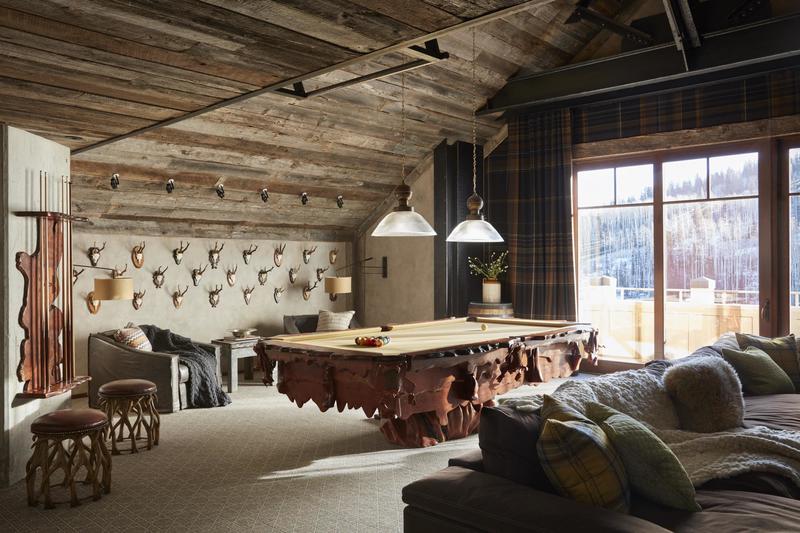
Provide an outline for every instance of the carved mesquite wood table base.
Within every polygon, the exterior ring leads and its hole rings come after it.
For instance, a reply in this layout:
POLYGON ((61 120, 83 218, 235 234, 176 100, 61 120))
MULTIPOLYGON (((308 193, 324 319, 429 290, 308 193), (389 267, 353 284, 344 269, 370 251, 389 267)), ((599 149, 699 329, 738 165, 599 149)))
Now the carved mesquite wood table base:
POLYGON ((159 443, 160 431, 160 417, 156 407, 157 403, 157 389, 155 384, 149 381, 140 379, 127 379, 109 382, 100 387, 98 393, 101 408, 105 411, 109 421, 109 431, 112 448, 112 454, 117 455, 124 451, 132 453, 139 453, 137 441, 143 440, 148 451, 159 443), (130 446, 122 450, 118 449, 118 444, 126 440, 130 441, 130 446), (141 436, 143 428, 145 435, 141 436))
POLYGON ((81 504, 75 483, 82 468, 86 473, 83 483, 92 486, 92 500, 100 500, 102 492, 109 493, 111 486, 111 457, 105 443, 105 430, 108 424, 107 418, 103 412, 93 409, 68 409, 46 414, 36 419, 30 428, 33 433, 33 453, 26 466, 26 478, 28 506, 37 506, 40 497, 44 497, 44 505, 46 509, 54 508, 55 504, 51 497, 51 489, 56 487, 69 488, 71 507, 81 504), (39 471, 42 479, 37 482, 39 471), (59 473, 64 475, 59 481, 59 473))
POLYGON ((477 431, 482 407, 492 405, 494 397, 527 383, 533 384, 571 375, 584 357, 594 358, 596 347, 596 330, 587 324, 506 319, 450 319, 423 323, 325 333, 277 336, 260 342, 256 348, 267 385, 272 385, 272 368, 278 367, 278 390, 299 406, 311 400, 324 412, 335 406, 341 413, 345 408, 362 409, 369 418, 376 414, 381 420, 381 430, 390 442, 406 446, 430 446, 448 440, 464 437, 477 431), (355 336, 385 334, 393 340, 382 348, 357 347, 354 342, 355 336))

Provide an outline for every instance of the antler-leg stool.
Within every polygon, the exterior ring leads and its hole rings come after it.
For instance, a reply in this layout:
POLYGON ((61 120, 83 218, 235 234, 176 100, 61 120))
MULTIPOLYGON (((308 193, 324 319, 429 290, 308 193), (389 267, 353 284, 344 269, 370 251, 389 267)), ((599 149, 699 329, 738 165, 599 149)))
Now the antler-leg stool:
POLYGON ((148 450, 159 443, 160 419, 156 406, 157 402, 157 387, 153 382, 141 379, 126 379, 109 382, 101 386, 98 391, 101 406, 108 417, 112 454, 120 454, 118 443, 130 440, 130 449, 121 450, 138 453, 137 440, 146 440, 146 446, 148 450), (141 436, 144 428, 145 437, 141 436))
POLYGON ((43 495, 45 508, 49 509, 55 506, 51 498, 50 489, 58 485, 70 488, 70 506, 76 506, 80 504, 76 488, 76 479, 81 468, 86 469, 86 476, 83 483, 92 485, 92 494, 93 500, 101 499, 101 490, 109 494, 111 486, 111 457, 105 443, 105 430, 108 425, 108 418, 103 412, 95 409, 65 409, 46 414, 37 418, 30 427, 33 435, 33 453, 26 466, 26 479, 28 502, 29 506, 36 506, 43 495), (40 469, 43 475, 37 488, 37 473, 40 469), (63 479, 58 483, 57 476, 58 471, 63 472, 63 479))

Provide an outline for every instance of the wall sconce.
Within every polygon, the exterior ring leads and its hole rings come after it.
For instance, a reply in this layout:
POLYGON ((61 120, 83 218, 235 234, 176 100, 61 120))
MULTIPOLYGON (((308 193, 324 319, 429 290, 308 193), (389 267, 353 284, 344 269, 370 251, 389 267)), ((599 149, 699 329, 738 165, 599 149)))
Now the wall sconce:
POLYGON ((220 199, 224 199, 225 195, 224 186, 223 184, 219 184, 215 186, 216 193, 220 199))
POLYGON ((342 195, 338 195, 336 199, 336 202, 339 209, 343 208, 344 202, 343 196, 342 195))
POLYGON ((328 294, 331 301, 337 301, 337 294, 348 294, 352 292, 352 277, 324 277, 324 292, 328 294))
POLYGON ((88 294, 86 299, 87 307, 91 314, 97 314, 100 309, 102 301, 117 300, 132 300, 134 296, 133 278, 94 278, 94 290, 88 294))
POLYGON ((304 206, 308 204, 309 198, 308 194, 306 192, 302 192, 301 195, 301 202, 304 206))
POLYGON ((170 194, 174 191, 175 187, 175 185, 174 180, 171 178, 167 180, 166 185, 166 191, 169 195, 170 194))
POLYGON ((269 199, 269 193, 267 188, 263 188, 260 193, 261 198, 264 203, 267 203, 269 199))
POLYGON ((110 182, 111 188, 114 190, 118 189, 120 183, 119 174, 115 173, 111 175, 110 182))

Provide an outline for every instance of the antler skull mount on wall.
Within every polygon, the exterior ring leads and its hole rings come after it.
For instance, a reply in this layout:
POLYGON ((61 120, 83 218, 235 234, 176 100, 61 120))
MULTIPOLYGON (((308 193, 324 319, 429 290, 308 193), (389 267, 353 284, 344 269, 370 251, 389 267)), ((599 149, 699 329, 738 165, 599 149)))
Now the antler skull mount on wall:
POLYGON ((308 264, 310 260, 312 254, 318 249, 315 245, 313 248, 309 249, 304 249, 302 253, 302 257, 304 264, 308 264))
POLYGON ((147 244, 144 241, 139 244, 135 245, 132 249, 131 254, 131 259, 133 264, 135 268, 140 269, 144 264, 144 255, 143 253, 147 244))
POLYGON ((228 285, 231 287, 235 286, 236 282, 236 276, 238 269, 238 265, 234 265, 236 266, 232 269, 228 268, 226 271, 226 277, 228 285))
POLYGON ((224 247, 224 243, 220 246, 218 242, 216 242, 214 247, 209 252, 209 260, 212 269, 217 269, 220 259, 220 254, 224 247))
POLYGON ((164 274, 168 269, 169 267, 158 266, 160 267, 155 271, 153 273, 152 277, 155 288, 160 288, 164 285, 165 278, 164 274))
POLYGON ((176 264, 176 265, 180 265, 182 261, 184 253, 186 252, 190 245, 190 242, 187 242, 185 246, 181 240, 179 247, 173 250, 173 258, 176 264))
POLYGON ((220 294, 223 289, 223 285, 217 285, 214 290, 209 290, 209 302, 212 308, 216 308, 220 301, 220 294))
POLYGON ((106 242, 103 243, 102 247, 98 247, 95 242, 93 246, 89 247, 87 252, 87 256, 90 260, 90 264, 94 267, 98 265, 101 257, 101 252, 106 248, 106 242))
POLYGON ((253 253, 258 250, 258 246, 256 245, 251 244, 247 250, 243 250, 243 259, 245 264, 249 266, 253 253))
POLYGON ((132 304, 134 309, 138 311, 143 305, 143 299, 146 293, 146 289, 141 291, 134 291, 133 296, 132 304))
POLYGON ((276 267, 270 267, 269 269, 265 268, 262 268, 258 273, 258 281, 261 286, 265 285, 268 279, 268 274, 276 267))
POLYGON ((196 269, 192 269, 192 274, 191 274, 194 287, 195 286, 199 286, 201 280, 209 265, 203 267, 202 265, 196 269))
POLYGON ((173 292, 172 298, 174 307, 178 309, 181 308, 182 304, 183 298, 189 289, 188 284, 184 290, 180 290, 180 285, 178 285, 177 290, 173 292))
POLYGON ((279 245, 275 248, 273 256, 275 266, 279 267, 282 265, 284 250, 285 252, 286 244, 284 243, 279 245))

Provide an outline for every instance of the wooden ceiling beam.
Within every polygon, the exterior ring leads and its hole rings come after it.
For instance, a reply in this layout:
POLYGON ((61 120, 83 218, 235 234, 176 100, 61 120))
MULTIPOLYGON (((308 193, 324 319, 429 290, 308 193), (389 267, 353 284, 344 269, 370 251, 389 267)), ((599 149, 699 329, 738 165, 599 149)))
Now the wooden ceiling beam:
POLYGON ((83 147, 73 150, 73 154, 78 154, 91 150, 149 131, 176 124, 185 120, 205 114, 215 110, 230 106, 269 92, 275 92, 279 89, 337 70, 343 69, 356 64, 378 58, 389 53, 396 52, 446 35, 451 33, 476 27, 496 19, 546 3, 553 0, 528 0, 519 4, 509 7, 496 10, 457 24, 414 38, 405 40, 398 43, 315 70, 306 74, 297 76, 227 99, 220 101, 177 117, 168 119, 83 147))

